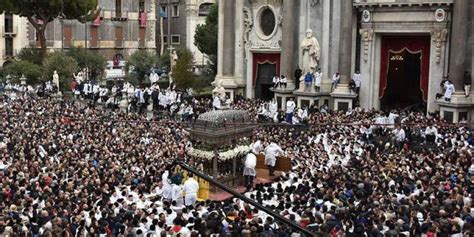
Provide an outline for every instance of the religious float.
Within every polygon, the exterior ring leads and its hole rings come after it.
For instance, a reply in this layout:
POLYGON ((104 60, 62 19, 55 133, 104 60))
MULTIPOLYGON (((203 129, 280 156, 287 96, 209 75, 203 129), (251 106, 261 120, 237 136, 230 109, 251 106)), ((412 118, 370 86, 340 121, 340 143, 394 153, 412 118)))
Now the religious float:
MULTIPOLYGON (((197 161, 194 163, 202 164, 201 168, 203 172, 229 187, 236 187, 240 185, 242 180, 242 161, 246 154, 251 151, 250 142, 249 138, 252 134, 252 132, 257 126, 253 124, 249 123, 250 119, 246 111, 240 110, 215 110, 200 115, 196 122, 192 124, 188 130, 191 138, 194 142, 193 147, 188 150, 188 155, 197 161)), ((210 187, 211 192, 217 191, 217 187, 210 187)))

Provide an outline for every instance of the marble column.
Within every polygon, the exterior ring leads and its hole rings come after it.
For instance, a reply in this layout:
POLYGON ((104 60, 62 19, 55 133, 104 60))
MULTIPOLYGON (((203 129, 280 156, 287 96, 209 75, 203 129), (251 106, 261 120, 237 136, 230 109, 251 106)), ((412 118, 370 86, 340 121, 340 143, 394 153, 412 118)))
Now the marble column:
POLYGON ((234 73, 234 68, 235 62, 234 64, 235 44, 235 26, 234 22, 235 16, 235 1, 230 1, 226 0, 219 3, 223 4, 224 14, 219 14, 220 18, 224 18, 223 27, 223 41, 224 39, 223 46, 223 76, 233 77, 234 73))
POLYGON ((350 80, 351 76, 352 60, 352 51, 353 21, 353 8, 352 1, 346 0, 341 0, 341 17, 340 40, 339 44, 340 48, 338 57, 338 70, 341 76, 340 84, 348 84, 350 80))
POLYGON ((288 80, 288 89, 294 89, 294 72, 296 68, 298 61, 299 44, 298 41, 298 28, 296 27, 298 24, 298 17, 297 12, 299 12, 299 5, 300 1, 283 1, 283 14, 282 31, 286 35, 282 37, 281 50, 281 70, 280 74, 285 75, 288 80))
POLYGON ((455 0, 454 3, 452 26, 451 34, 451 48, 449 70, 449 79, 454 83, 456 90, 463 90, 463 78, 465 70, 465 65, 466 61, 465 54, 467 47, 467 29, 468 25, 466 21, 468 18, 469 4, 469 0, 455 0))

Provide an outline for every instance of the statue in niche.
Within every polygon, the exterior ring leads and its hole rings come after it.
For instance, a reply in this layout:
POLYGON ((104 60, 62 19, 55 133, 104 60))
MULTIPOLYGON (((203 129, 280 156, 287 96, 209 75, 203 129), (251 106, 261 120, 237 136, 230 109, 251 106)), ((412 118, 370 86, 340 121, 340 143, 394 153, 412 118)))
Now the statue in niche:
POLYGON ((316 38, 312 35, 312 31, 313 30, 309 29, 306 32, 306 37, 302 40, 301 44, 302 56, 302 65, 303 75, 307 73, 315 73, 318 66, 320 57, 320 48, 319 43, 316 38))

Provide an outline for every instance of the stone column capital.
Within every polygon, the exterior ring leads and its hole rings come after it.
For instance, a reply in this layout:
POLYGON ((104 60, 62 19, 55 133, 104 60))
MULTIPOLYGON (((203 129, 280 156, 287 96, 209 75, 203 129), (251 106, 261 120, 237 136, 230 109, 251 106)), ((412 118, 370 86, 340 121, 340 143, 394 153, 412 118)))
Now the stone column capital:
POLYGON ((364 61, 367 62, 368 60, 369 43, 373 40, 374 30, 370 28, 365 28, 367 29, 360 29, 359 32, 361 36, 361 40, 364 42, 364 49, 363 53, 364 57, 364 61))
POLYGON ((431 32, 431 37, 435 47, 435 60, 438 65, 440 63, 442 47, 445 42, 447 41, 448 29, 444 28, 442 29, 432 29, 431 32))

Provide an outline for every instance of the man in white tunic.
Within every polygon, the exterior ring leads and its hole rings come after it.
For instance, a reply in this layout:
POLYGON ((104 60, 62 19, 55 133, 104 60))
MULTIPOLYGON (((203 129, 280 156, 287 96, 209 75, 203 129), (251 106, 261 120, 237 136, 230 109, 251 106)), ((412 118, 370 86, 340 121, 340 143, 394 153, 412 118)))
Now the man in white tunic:
POLYGON ((163 190, 162 194, 163 196, 163 200, 171 201, 171 186, 169 182, 169 171, 167 170, 163 172, 162 178, 163 190))
POLYGON ((283 155, 284 152, 283 151, 281 148, 281 147, 274 143, 272 143, 266 147, 265 150, 265 165, 267 165, 269 169, 269 176, 274 176, 275 167, 277 158, 278 156, 283 155))
POLYGON ((192 173, 188 173, 188 178, 185 182, 184 184, 185 200, 185 205, 188 207, 194 205, 197 200, 197 196, 199 189, 199 185, 197 181, 193 178, 193 174, 192 173))
POLYGON ((448 80, 445 84, 445 88, 446 88, 444 96, 445 97, 445 101, 450 102, 453 94, 454 94, 455 90, 454 84, 449 81, 448 80))
POLYGON ((244 173, 246 191, 248 192, 248 191, 252 190, 253 186, 253 181, 256 175, 256 170, 255 170, 257 159, 256 155, 254 154, 258 154, 254 143, 254 147, 251 152, 247 154, 244 164, 244 168, 243 175, 244 173))
POLYGON ((320 68, 318 68, 318 71, 314 73, 314 81, 315 79, 314 83, 315 89, 316 92, 320 92, 320 89, 322 81, 322 73, 320 68))
POLYGON ((293 116, 294 110, 296 106, 296 105, 292 98, 291 98, 287 101, 286 106, 286 122, 290 124, 292 124, 293 120, 293 116))

